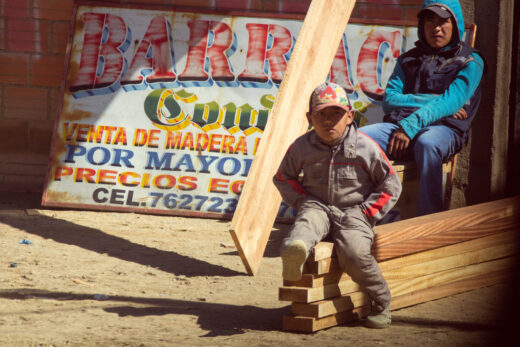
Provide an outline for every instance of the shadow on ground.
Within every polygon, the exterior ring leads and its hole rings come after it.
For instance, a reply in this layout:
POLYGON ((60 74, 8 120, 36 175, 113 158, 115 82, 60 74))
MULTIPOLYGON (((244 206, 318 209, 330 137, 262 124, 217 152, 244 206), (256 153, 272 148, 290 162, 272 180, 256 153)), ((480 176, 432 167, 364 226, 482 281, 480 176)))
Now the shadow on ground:
POLYGON ((76 224, 71 222, 37 214, 33 215, 26 214, 26 209, 41 208, 39 204, 35 199, 40 197, 28 193, 25 200, 18 202, 13 200, 7 204, 3 200, 0 204, 0 222, 40 237, 53 240, 60 243, 77 246, 101 254, 105 254, 122 260, 156 268, 177 275, 183 275, 188 277, 199 276, 220 276, 225 277, 246 275, 240 272, 194 258, 163 250, 134 243, 122 238, 107 234, 100 230, 76 224))
MULTIPOLYGON (((281 329, 281 320, 283 315, 289 313, 288 307, 271 309, 267 309, 248 305, 244 306, 225 304, 170 299, 123 296, 111 296, 102 301, 108 303, 121 302, 122 306, 115 306, 104 308, 105 312, 114 313, 120 316, 131 316, 135 317, 158 316, 173 314, 182 314, 198 316, 197 322, 201 329, 208 331, 204 337, 227 336, 244 333, 248 330, 265 331, 276 331, 281 329), (140 306, 132 306, 132 304, 140 306)), ((85 294, 62 292, 55 292, 43 290, 19 288, 10 290, 0 291, 0 298, 16 300, 24 300, 28 299, 69 301, 94 300, 94 294, 85 294)))
POLYGON ((466 331, 479 331, 494 330, 497 328, 496 325, 483 324, 472 322, 456 321, 452 321, 432 319, 412 317, 410 317, 392 314, 392 325, 400 326, 407 325, 413 325, 425 328, 434 329, 445 327, 466 331))

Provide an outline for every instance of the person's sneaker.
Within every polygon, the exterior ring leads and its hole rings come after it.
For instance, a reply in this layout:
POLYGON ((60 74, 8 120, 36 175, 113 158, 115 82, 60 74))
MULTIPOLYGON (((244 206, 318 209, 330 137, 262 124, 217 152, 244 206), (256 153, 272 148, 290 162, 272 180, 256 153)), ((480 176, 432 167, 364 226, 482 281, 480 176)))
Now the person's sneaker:
POLYGON ((367 317, 366 322, 366 326, 370 328, 381 329, 389 327, 391 323, 391 318, 390 309, 388 306, 385 310, 379 313, 372 313, 368 316, 367 317))
POLYGON ((284 280, 293 281, 299 280, 302 276, 303 266, 307 257, 307 247, 303 241, 299 240, 294 240, 286 247, 282 254, 283 271, 282 274, 284 280))

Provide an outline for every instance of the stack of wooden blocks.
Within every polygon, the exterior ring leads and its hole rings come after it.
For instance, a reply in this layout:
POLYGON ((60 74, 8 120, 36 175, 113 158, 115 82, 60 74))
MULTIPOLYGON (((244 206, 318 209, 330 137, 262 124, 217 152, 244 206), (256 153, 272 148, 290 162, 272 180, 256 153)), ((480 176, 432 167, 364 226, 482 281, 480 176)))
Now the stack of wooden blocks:
MULTIPOLYGON (((387 281, 392 295, 392 310, 507 281, 512 278, 513 269, 517 262, 516 255, 519 250, 520 223, 519 219, 520 197, 507 199, 476 205, 392 223, 376 227, 376 236, 372 253, 376 258, 387 281)), ((347 323, 366 316, 370 311, 370 302, 366 294, 339 267, 332 242, 322 242, 315 246, 304 267, 304 275, 299 281, 285 283, 279 290, 279 300, 290 301, 292 314, 283 317, 283 330, 306 332, 313 332, 340 324, 347 323)))

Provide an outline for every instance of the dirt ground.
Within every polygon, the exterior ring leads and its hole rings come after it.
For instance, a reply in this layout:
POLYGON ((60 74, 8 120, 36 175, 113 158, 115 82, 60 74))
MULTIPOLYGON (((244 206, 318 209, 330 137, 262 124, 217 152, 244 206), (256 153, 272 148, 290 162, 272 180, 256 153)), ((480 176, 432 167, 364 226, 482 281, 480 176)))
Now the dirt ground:
POLYGON ((511 333, 501 328, 508 322, 502 320, 504 309, 511 306, 509 287, 505 283, 394 311, 392 327, 384 330, 370 330, 357 323, 332 328, 312 334, 281 332, 281 316, 288 311, 289 303, 278 301, 278 288, 281 284, 281 261, 277 254, 280 240, 287 231, 287 225, 275 225, 258 275, 254 277, 247 276, 229 233, 229 221, 122 213, 41 208, 40 195, 0 192, 0 345, 5 346, 245 346, 308 346, 375 346, 379 345, 418 346, 482 346, 503 344, 511 333))

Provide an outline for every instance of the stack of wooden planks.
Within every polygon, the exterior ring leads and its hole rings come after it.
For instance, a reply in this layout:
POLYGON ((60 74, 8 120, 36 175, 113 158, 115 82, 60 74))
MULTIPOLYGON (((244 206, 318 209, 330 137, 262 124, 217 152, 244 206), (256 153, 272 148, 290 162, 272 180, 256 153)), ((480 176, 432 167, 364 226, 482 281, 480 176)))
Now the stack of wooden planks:
MULTIPOLYGON (((410 219, 376 227, 376 236, 372 253, 376 258, 387 281, 392 295, 392 310, 432 300, 462 292, 510 280, 518 251, 520 231, 520 197, 514 197, 410 219)), ((283 330, 306 332, 313 332, 336 325, 349 322, 365 316, 370 312, 370 302, 366 294, 339 267, 332 242, 322 242, 315 246, 305 265, 303 278, 294 282, 284 282, 284 286, 279 289, 279 300, 290 301, 292 314, 283 317, 283 330)))

